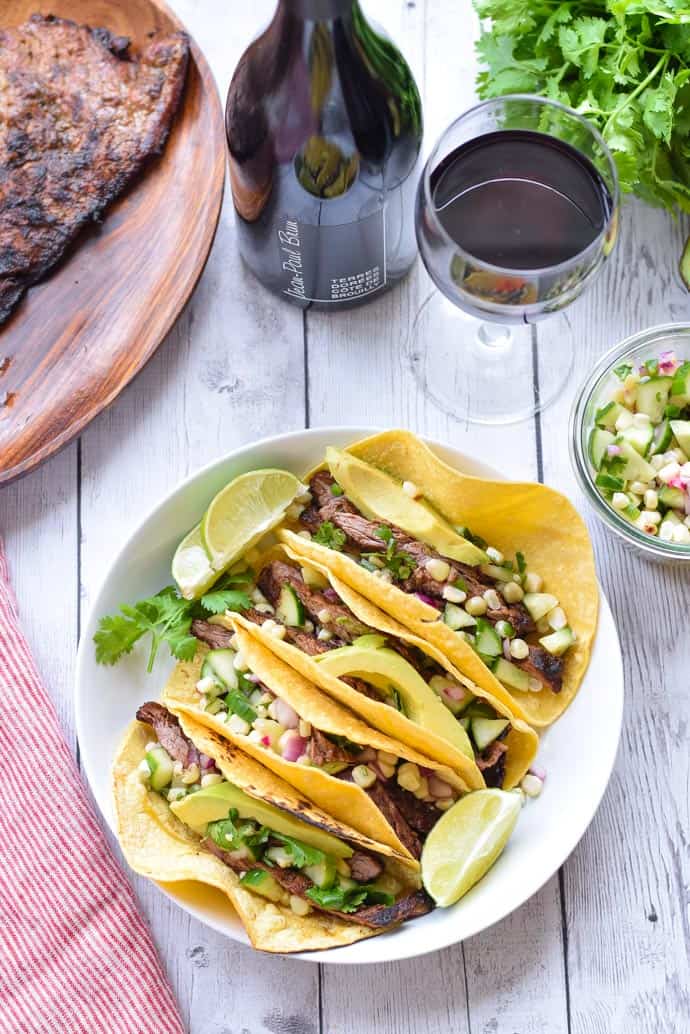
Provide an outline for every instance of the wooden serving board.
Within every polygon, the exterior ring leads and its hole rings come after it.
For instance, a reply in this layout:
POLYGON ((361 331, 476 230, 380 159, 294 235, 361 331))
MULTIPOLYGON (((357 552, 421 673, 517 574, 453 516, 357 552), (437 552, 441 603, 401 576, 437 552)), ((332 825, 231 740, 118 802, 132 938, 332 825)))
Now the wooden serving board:
MULTIPOLYGON (((153 159, 133 186, 107 210, 103 222, 81 235, 74 247, 46 280, 30 289, 6 324, 0 327, 0 485, 22 475, 60 449, 112 401, 153 354, 183 308, 203 270, 213 240, 221 208, 225 168, 225 144, 222 111, 214 78, 199 48, 193 43, 184 95, 163 154, 153 159)), ((4 0, 0 16, 2 27, 20 24, 35 12, 50 13, 130 37, 134 52, 146 44, 150 32, 182 28, 170 11, 148 0, 4 0)))

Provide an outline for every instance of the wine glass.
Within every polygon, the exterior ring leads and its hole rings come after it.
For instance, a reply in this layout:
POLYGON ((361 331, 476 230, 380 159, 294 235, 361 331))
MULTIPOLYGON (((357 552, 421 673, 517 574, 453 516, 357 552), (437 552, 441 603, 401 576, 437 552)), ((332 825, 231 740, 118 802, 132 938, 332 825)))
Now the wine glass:
POLYGON ((481 424, 504 424, 526 419, 552 403, 567 382, 573 363, 573 340, 565 309, 594 280, 615 244, 618 224, 619 192, 615 163, 600 133, 581 116, 559 103, 530 95, 511 95, 484 101, 462 115, 441 135, 425 166, 417 192, 416 231, 422 260, 437 289, 426 298, 415 318, 407 345, 409 363, 425 392, 447 413, 481 424), (562 323, 558 347, 539 365, 533 322, 547 316, 562 323))

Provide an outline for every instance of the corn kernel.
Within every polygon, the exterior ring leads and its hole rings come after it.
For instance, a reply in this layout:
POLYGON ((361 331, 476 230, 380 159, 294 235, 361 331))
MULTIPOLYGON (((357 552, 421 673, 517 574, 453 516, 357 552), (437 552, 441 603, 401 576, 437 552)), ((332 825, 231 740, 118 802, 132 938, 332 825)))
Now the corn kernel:
POLYGON ((529 572, 525 575, 523 583, 525 591, 531 593, 540 592, 543 586, 543 579, 537 574, 533 572, 529 572))
POLYGON ((507 603, 515 603, 521 601, 524 595, 524 591, 520 585, 513 581, 514 582, 508 582, 503 588, 503 595, 507 603))
POLYGON ((497 610, 501 608, 502 604, 501 600, 495 589, 489 589, 484 592, 483 597, 486 602, 488 609, 493 610, 497 610))
POLYGON ((498 550, 493 547, 488 547, 486 550, 486 554, 493 563, 499 565, 503 564, 504 560, 504 555, 498 550))
POLYGON ((483 598, 479 596, 474 596, 467 601, 465 608, 468 614, 472 616, 480 616, 486 613, 487 609, 487 601, 483 598))
POLYGON ((426 562, 425 567, 430 576, 435 580, 441 582, 445 581, 449 577, 450 571, 450 565, 444 560, 437 558, 432 558, 426 562))
POLYGON ((467 593, 457 587, 450 585, 446 585, 442 592, 443 599, 454 604, 462 604, 467 598, 467 593))
POLYGON ((409 791, 414 792, 419 789, 421 782, 421 776, 419 768, 416 764, 409 762, 405 762, 399 767, 397 775, 397 780, 400 786, 409 791))
POLYGON ((648 489, 644 494, 644 503, 646 510, 656 510, 658 507, 658 493, 653 489, 648 489))
POLYGON ((630 504, 630 500, 627 494, 622 492, 614 492, 611 502, 614 508, 620 511, 624 510, 630 504))
POLYGON ((541 794, 543 787, 543 781, 536 776, 530 773, 528 773, 522 780, 520 786, 524 793, 529 797, 535 798, 541 794))
POLYGON ((376 775, 374 771, 365 765, 356 765, 352 771, 352 777, 354 782, 363 789, 366 789, 372 786, 376 781, 376 775))
POLYGON ((515 638, 510 643, 510 653, 513 658, 519 660, 526 659, 529 655, 529 647, 526 641, 520 638, 515 638))

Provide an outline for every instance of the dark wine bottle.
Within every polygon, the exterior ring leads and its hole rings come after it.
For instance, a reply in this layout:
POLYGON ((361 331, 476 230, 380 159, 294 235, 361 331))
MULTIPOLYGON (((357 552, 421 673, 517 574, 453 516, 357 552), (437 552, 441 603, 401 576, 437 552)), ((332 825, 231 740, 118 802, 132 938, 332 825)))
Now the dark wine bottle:
POLYGON ((357 0, 280 0, 272 22, 241 57, 228 92, 226 118, 231 184, 242 256, 263 285, 301 307, 340 309, 363 303, 403 279, 415 259, 414 204, 422 137, 421 99, 409 67, 394 44, 365 18, 357 0))

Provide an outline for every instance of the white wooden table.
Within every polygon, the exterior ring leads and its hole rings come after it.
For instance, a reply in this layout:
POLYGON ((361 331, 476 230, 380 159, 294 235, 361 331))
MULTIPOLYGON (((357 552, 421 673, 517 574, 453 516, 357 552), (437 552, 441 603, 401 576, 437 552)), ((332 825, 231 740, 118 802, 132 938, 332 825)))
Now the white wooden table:
MULTIPOLYGON (((627 697, 623 738, 613 780, 591 829, 560 873, 514 915, 476 938, 429 957, 377 967, 331 967, 265 957, 226 941, 187 916, 144 880, 135 880, 136 888, 192 1034, 658 1034, 680 1034, 690 1029, 690 814, 690 573, 670 572, 643 562, 591 523, 602 582, 615 612, 624 646, 627 697)), ((304 314, 268 296, 242 267, 237 252, 231 201, 227 198, 214 250, 197 291, 169 338, 137 380, 78 440, 36 473, 0 491, 0 531, 6 540, 24 625, 75 752, 72 685, 80 622, 116 548, 149 508, 182 478, 209 459, 261 435, 326 424, 403 425, 446 441, 520 477, 542 478, 584 504, 576 489, 568 461, 567 416, 574 389, 599 354, 624 336, 654 323, 689 319, 690 299, 675 274, 683 233, 667 216, 634 204, 626 205, 619 251, 591 292, 570 310, 577 351, 576 374, 561 404, 535 422, 488 432, 444 416, 422 396, 401 354, 401 344, 429 281, 419 267, 403 287, 358 310, 340 315, 304 314)), ((427 144, 472 101, 474 72, 471 40, 476 25, 467 0, 369 0, 364 6, 398 39, 414 69, 426 104, 427 144)), ((223 96, 236 61, 252 35, 269 20, 273 0, 176 0, 173 5, 208 56, 223 96)), ((559 348, 547 321, 537 331, 541 363, 559 363, 559 348)))

